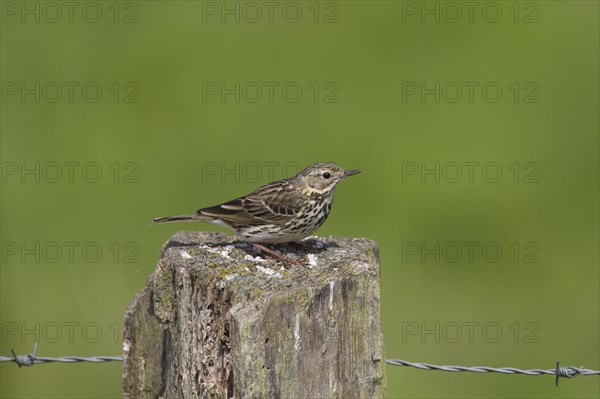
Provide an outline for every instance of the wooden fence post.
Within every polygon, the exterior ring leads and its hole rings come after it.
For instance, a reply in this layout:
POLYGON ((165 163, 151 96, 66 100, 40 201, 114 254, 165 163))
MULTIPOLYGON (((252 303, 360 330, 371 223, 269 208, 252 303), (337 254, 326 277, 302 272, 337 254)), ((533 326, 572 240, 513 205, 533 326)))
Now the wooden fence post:
POLYGON ((368 239, 331 237, 278 247, 284 253, 301 254, 306 266, 291 266, 281 270, 281 264, 271 259, 260 259, 253 247, 225 234, 183 231, 176 234, 164 245, 156 271, 145 288, 131 303, 125 315, 123 388, 125 397, 206 398, 382 398, 385 384, 384 352, 380 323, 379 256, 376 244, 368 239))

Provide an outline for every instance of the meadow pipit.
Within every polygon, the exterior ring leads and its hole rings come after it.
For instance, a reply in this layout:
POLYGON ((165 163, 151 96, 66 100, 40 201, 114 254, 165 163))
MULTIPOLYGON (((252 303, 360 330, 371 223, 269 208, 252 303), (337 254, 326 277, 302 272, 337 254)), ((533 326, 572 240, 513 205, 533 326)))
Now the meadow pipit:
POLYGON ((201 221, 213 223, 231 228, 243 240, 251 243, 260 249, 285 262, 299 264, 260 244, 272 244, 294 242, 311 235, 324 223, 330 213, 335 187, 342 179, 362 172, 358 170, 345 170, 332 163, 316 163, 303 170, 293 177, 273 182, 259 188, 252 193, 218 205, 200 209, 195 214, 157 218, 153 219, 154 223, 189 221, 201 221))

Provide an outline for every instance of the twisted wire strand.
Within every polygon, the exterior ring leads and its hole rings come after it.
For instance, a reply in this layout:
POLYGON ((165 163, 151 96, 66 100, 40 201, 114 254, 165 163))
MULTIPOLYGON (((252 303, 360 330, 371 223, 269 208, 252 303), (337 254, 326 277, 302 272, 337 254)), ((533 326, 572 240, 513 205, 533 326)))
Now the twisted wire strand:
POLYGON ((581 375, 585 376, 594 375, 600 375, 600 370, 594 370, 586 369, 582 366, 580 367, 566 366, 561 366, 559 361, 554 369, 521 369, 510 367, 502 367, 498 368, 485 366, 470 366, 442 365, 436 365, 425 363, 413 362, 397 359, 388 359, 385 363, 398 366, 407 366, 425 370, 433 370, 451 372, 465 372, 488 373, 494 372, 498 373, 507 374, 538 375, 556 375, 555 384, 557 386, 560 377, 569 378, 573 378, 581 375))
POLYGON ((94 362, 123 361, 123 356, 94 356, 90 357, 68 356, 58 358, 44 357, 37 357, 36 355, 38 346, 38 342, 35 342, 32 353, 25 355, 17 355, 13 349, 11 349, 13 357, 8 357, 0 356, 0 362, 6 362, 11 361, 17 363, 19 368, 23 366, 30 367, 36 364, 54 362, 70 363, 83 362, 94 362))
MULTIPOLYGON (((445 365, 436 365, 425 363, 413 362, 397 359, 388 359, 385 363, 398 366, 408 366, 425 370, 434 370, 452 372, 477 372, 479 373, 494 372, 506 374, 543 375, 556 375, 556 369, 522 369, 510 367, 499 367, 499 368, 484 366, 467 366, 445 365)), ((559 367, 559 376, 564 377, 571 378, 578 375, 600 375, 600 370, 591 370, 580 367, 571 367, 573 366, 563 367, 559 367)))
POLYGON ((89 357, 69 356, 55 358, 49 357, 40 357, 29 355, 18 355, 15 357, 10 357, 0 356, 0 362, 15 362, 19 367, 24 366, 32 366, 35 364, 40 364, 53 362, 66 363, 88 362, 99 363, 113 361, 123 361, 123 356, 93 356, 89 357))

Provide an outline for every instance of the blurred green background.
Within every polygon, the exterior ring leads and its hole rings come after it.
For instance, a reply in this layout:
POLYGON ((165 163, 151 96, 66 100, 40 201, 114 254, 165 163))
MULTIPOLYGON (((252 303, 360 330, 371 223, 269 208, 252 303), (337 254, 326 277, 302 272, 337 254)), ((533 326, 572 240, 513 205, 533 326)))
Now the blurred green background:
MULTIPOLYGON (((1 147, 2 169, 1 218, 1 355, 30 353, 34 340, 40 339, 39 356, 120 355, 123 311, 154 269, 160 247, 177 229, 222 230, 206 224, 148 226, 152 217, 185 213, 238 196, 314 162, 329 161, 365 172, 339 186, 333 213, 318 235, 362 236, 377 240, 381 253, 382 320, 387 357, 441 364, 552 368, 558 358, 563 364, 600 369, 598 211, 599 5, 594 1, 478 2, 471 15, 463 3, 374 1, 278 2, 271 11, 262 3, 172 1, 76 2, 72 11, 61 3, 3 1, 1 35, 1 147)), ((387 393, 389 398, 595 398, 600 394, 598 377, 563 380, 557 390, 552 377, 454 374, 387 366, 387 393)), ((5 362, 0 365, 0 395, 9 398, 114 398, 121 394, 121 363, 65 365, 51 364, 22 369, 5 362)))

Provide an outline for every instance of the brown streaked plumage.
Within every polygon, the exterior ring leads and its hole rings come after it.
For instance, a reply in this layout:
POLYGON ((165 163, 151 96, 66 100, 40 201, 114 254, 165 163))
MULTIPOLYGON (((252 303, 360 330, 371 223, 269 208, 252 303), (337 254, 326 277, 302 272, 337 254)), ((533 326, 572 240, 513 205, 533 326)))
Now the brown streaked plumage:
POLYGON ((301 171, 294 177, 273 182, 261 187, 252 193, 218 205, 200 209, 195 214, 157 218, 152 221, 158 223, 184 221, 203 221, 223 225, 233 229, 240 238, 246 241, 255 243, 285 243, 299 240, 312 234, 324 223, 330 213, 335 186, 344 178, 361 172, 356 170, 345 170, 332 163, 316 163, 301 171))

